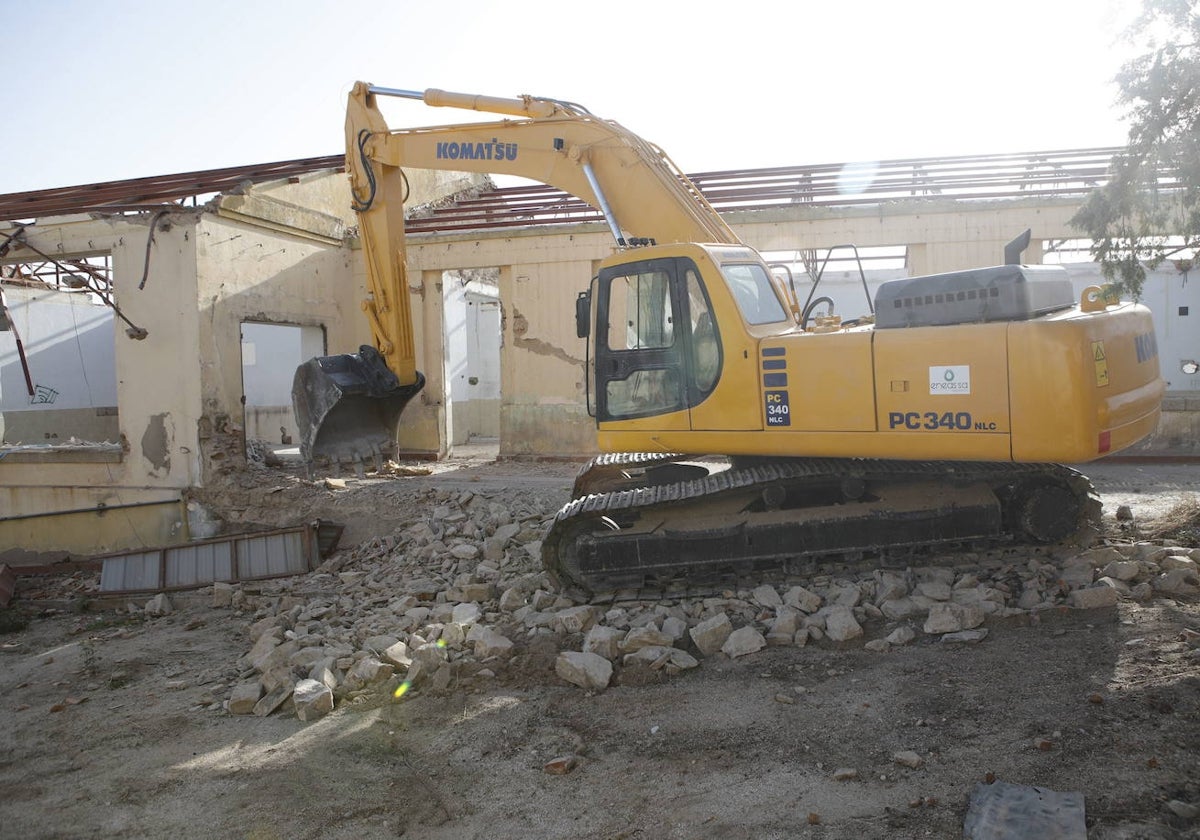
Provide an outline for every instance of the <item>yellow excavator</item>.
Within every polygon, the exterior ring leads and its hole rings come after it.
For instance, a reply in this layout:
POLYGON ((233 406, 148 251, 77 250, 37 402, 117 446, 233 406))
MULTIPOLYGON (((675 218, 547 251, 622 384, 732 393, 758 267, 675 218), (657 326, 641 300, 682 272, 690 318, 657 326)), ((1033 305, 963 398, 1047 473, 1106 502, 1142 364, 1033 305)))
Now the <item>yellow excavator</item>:
POLYGON ((395 90, 359 82, 349 95, 346 124, 347 162, 370 284, 364 307, 375 341, 355 354, 314 358, 297 371, 293 392, 304 458, 360 463, 388 452, 404 405, 424 384, 416 367, 405 260, 404 167, 520 175, 565 190, 603 213, 616 245, 575 303, 577 333, 588 344, 588 406, 596 421, 599 454, 580 470, 573 492, 543 542, 544 565, 563 590, 584 598, 684 595, 865 558, 887 565, 930 550, 1084 539, 1097 526, 1099 506, 1088 480, 1070 467, 1128 447, 1155 431, 1164 390, 1149 310, 1090 286, 1078 299, 1062 267, 1019 264, 1016 240, 1002 265, 882 283, 863 318, 817 317, 792 286, 740 239, 661 149, 574 103, 530 96, 508 99, 438 91, 395 90), (376 103, 383 95, 507 116, 492 122, 390 130, 376 103))

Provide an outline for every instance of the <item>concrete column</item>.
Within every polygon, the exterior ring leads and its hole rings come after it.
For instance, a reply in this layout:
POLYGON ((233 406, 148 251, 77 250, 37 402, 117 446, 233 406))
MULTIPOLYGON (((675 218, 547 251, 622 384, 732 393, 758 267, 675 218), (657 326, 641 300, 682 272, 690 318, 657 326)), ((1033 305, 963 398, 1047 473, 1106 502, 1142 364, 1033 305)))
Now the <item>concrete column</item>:
MULTIPOLYGON (((413 292, 412 309, 414 316, 414 343, 417 354, 417 369, 426 376, 426 385, 420 394, 411 401, 401 416, 397 436, 398 450, 401 455, 416 455, 442 459, 447 453, 447 436, 445 412, 445 368, 443 324, 442 272, 437 270, 419 272, 421 283, 419 291, 413 292)), ((410 278, 417 273, 410 271, 410 278)))

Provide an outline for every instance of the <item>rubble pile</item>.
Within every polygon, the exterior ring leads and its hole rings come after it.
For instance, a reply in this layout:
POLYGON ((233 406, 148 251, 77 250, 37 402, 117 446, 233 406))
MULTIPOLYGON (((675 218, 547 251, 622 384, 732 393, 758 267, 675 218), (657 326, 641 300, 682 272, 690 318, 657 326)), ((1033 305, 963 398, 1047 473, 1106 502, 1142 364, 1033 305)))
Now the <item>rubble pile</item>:
POLYGON ((557 494, 509 491, 492 494, 428 490, 413 499, 415 524, 337 555, 307 577, 256 584, 216 584, 212 605, 250 613, 248 643, 225 707, 230 713, 266 715, 282 709, 304 720, 316 720, 342 703, 376 700, 416 690, 431 692, 472 691, 519 680, 562 681, 592 692, 648 675, 660 678, 698 667, 707 656, 742 657, 770 646, 857 645, 882 653, 920 640, 975 644, 986 637, 988 619, 1035 614, 1040 610, 1110 608, 1123 599, 1143 601, 1200 593, 1200 549, 1148 542, 1107 545, 1079 552, 1012 555, 959 555, 944 565, 817 575, 791 585, 767 585, 697 599, 580 604, 556 592, 540 566, 541 539, 561 500, 557 494))

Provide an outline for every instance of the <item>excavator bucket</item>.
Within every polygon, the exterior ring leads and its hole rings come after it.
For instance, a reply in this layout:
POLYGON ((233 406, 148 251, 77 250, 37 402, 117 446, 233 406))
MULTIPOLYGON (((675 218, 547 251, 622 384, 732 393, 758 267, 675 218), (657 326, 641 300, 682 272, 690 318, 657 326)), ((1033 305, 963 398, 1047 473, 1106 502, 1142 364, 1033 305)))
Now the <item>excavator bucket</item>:
POLYGON ((360 473, 364 463, 371 461, 380 469, 384 454, 393 448, 398 419, 407 403, 425 384, 424 376, 418 372, 416 382, 403 386, 374 347, 363 345, 357 353, 312 358, 297 369, 292 390, 293 407, 300 435, 299 445, 301 454, 307 464, 327 460, 334 465, 349 463, 360 473))

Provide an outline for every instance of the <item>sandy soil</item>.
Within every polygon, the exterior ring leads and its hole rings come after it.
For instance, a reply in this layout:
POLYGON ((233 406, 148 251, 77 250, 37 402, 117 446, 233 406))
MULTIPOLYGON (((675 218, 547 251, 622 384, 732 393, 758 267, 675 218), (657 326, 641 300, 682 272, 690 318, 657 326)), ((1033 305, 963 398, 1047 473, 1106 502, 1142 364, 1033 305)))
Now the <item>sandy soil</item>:
MULTIPOLYGON (((862 638, 840 647, 827 641, 801 648, 771 648, 733 661, 719 656, 680 676, 625 670, 620 683, 592 695, 557 679, 551 666, 559 647, 529 648, 501 680, 444 695, 366 696, 311 724, 286 715, 235 717, 209 705, 227 696, 247 647, 247 614, 211 607, 205 592, 175 598, 176 612, 153 620, 110 611, 77 612, 47 601, 25 630, 0 636, 0 838, 597 838, 959 838, 971 790, 989 779, 1084 793, 1090 838, 1197 837, 1200 823, 1169 811, 1167 802, 1200 803, 1200 662, 1182 631, 1200 629, 1200 601, 1187 597, 1123 603, 1109 610, 1053 611, 988 622, 989 636, 978 645, 948 646, 927 638, 882 655, 862 649, 862 638), (575 768, 562 775, 545 772, 546 762, 572 755, 575 768), (899 751, 916 751, 922 765, 913 769, 893 761, 899 751), (833 778, 844 767, 858 774, 845 782, 833 778)), ((317 492, 287 472, 258 471, 225 491, 225 514, 236 521, 270 524, 315 513, 348 522, 346 543, 384 534, 429 514, 421 487, 461 487, 499 499, 529 488, 566 498, 576 465, 460 461, 438 466, 436 474, 352 482, 347 492, 317 492)), ((1110 519, 1118 505, 1130 505, 1136 518, 1115 537, 1132 538, 1183 499, 1200 494, 1195 465, 1104 464, 1091 469, 1110 519)))

